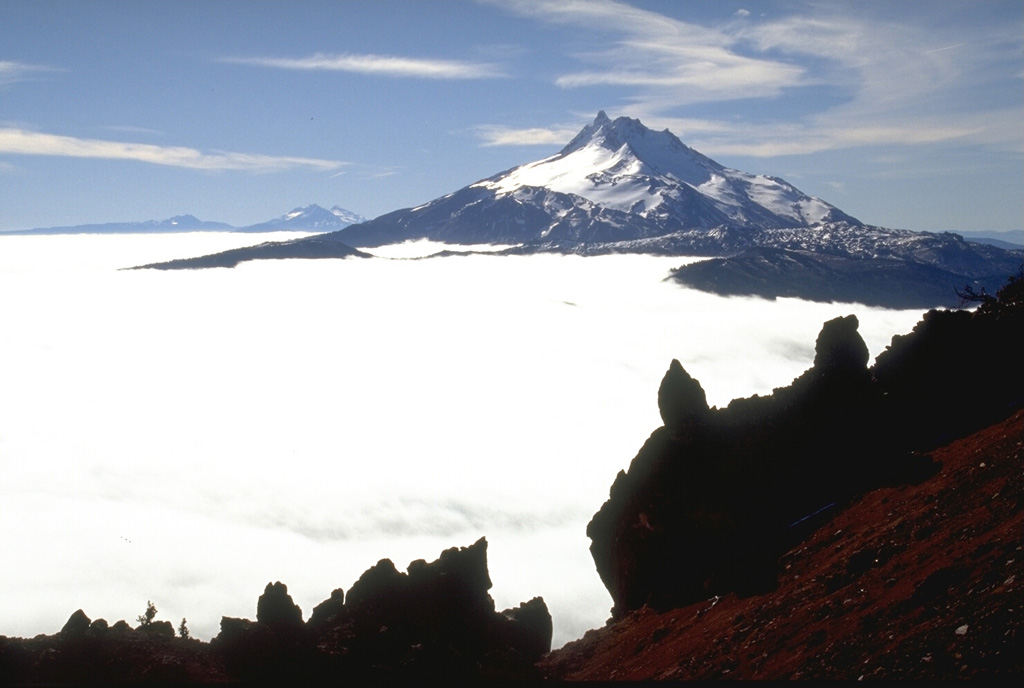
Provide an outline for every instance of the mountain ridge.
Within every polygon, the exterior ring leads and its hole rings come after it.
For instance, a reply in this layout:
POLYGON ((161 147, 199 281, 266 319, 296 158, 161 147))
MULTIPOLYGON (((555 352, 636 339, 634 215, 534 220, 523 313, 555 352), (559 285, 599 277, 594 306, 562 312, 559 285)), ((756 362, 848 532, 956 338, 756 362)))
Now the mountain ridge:
POLYGON ((328 210, 314 204, 298 207, 282 216, 257 224, 238 227, 223 222, 202 220, 190 214, 179 215, 163 220, 150 220, 131 222, 94 223, 15 230, 0 232, 0 236, 13 235, 109 234, 172 233, 203 231, 219 231, 249 233, 280 231, 336 231, 350 225, 365 221, 364 217, 337 205, 328 210))

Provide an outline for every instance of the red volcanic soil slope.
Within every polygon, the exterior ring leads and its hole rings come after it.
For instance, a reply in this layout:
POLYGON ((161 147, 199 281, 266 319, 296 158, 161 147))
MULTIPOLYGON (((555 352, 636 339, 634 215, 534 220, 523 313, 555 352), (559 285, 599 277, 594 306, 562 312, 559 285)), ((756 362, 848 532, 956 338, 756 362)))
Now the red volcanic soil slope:
POLYGON ((550 680, 810 679, 941 679, 1024 676, 1024 410, 1007 420, 930 453, 941 469, 918 485, 878 489, 859 498, 780 559, 779 588, 768 594, 745 598, 730 595, 662 613, 645 608, 620 621, 588 634, 541 659, 542 673, 550 680))

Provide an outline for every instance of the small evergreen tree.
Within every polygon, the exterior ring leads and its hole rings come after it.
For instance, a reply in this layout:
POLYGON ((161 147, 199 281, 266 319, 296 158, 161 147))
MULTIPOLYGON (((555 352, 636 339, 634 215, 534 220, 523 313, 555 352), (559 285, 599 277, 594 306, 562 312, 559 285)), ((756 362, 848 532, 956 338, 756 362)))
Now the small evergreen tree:
POLYGON ((149 626, 152 622, 157 613, 157 610, 155 606, 151 601, 147 601, 147 607, 144 615, 140 615, 137 620, 140 626, 149 626))
POLYGON ((183 617, 179 626, 178 631, 180 638, 184 639, 188 639, 190 637, 189 632, 187 625, 186 618, 183 617))

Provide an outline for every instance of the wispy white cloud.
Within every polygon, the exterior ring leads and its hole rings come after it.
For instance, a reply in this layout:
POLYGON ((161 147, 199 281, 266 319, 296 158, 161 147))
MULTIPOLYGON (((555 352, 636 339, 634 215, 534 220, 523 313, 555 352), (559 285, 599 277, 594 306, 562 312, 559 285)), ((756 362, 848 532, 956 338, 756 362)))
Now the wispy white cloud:
POLYGON ((652 116, 646 123, 655 128, 668 128, 703 153, 714 156, 730 155, 760 157, 812 154, 827 151, 869 146, 898 146, 955 142, 997 147, 1010 151, 1024 152, 1024 135, 1019 126, 1019 112, 1011 109, 957 118, 946 118, 940 114, 922 115, 884 122, 881 118, 840 117, 832 112, 794 122, 774 122, 757 124, 743 121, 701 120, 652 116))
POLYGON ((221 151, 205 152, 193 148, 132 143, 56 135, 13 128, 0 128, 0 153, 135 161, 168 166, 204 170, 274 171, 298 168, 309 168, 326 171, 335 170, 347 164, 343 162, 302 157, 278 156, 221 151))
POLYGON ((366 178, 377 179, 390 177, 399 174, 399 170, 392 168, 386 168, 368 174, 366 178))
POLYGON ((137 134, 152 136, 163 136, 164 132, 154 129, 146 127, 130 125, 108 125, 102 128, 108 131, 120 133, 137 134))
POLYGON ((475 128, 475 133, 482 141, 484 147, 495 146, 556 145, 566 144, 577 132, 579 128, 555 127, 546 128, 540 127, 518 129, 494 125, 482 125, 475 128))
MULTIPOLYGON (((526 0, 501 7, 538 20, 606 34, 608 47, 572 55, 589 68, 563 72, 554 82, 565 89, 602 86, 622 89, 620 98, 631 103, 618 111, 658 128, 667 127, 706 153, 762 156, 789 155, 874 145, 928 145, 947 141, 965 142, 1010 152, 1024 152, 1024 132, 1020 127, 1020 53, 1023 45, 1019 24, 993 31, 990 24, 966 25, 941 16, 889 13, 881 6, 867 7, 852 3, 811 3, 791 5, 787 14, 766 19, 741 10, 716 25, 700 25, 614 0, 526 0), (727 119, 689 119, 674 114, 693 104, 735 101, 741 99, 771 101, 771 111, 780 113, 773 122, 758 107, 736 109, 727 119), (991 93, 1018 94, 994 101, 991 93), (997 79, 1007 88, 991 88, 997 79)), ((487 145, 502 145, 505 140, 494 132, 481 131, 487 145)))
POLYGON ((372 54, 335 54, 317 53, 308 57, 296 58, 261 57, 235 57, 223 58, 224 62, 282 69, 313 71, 338 71, 380 76, 437 79, 476 79, 502 77, 502 72, 495 66, 488 63, 404 57, 372 54))
POLYGON ((16 61, 0 60, 0 86, 26 80, 39 73, 56 71, 54 68, 38 65, 29 64, 16 61))
POLYGON ((576 59, 596 64, 597 69, 565 73, 556 79, 556 85, 568 88, 604 85, 633 86, 643 89, 672 89, 676 104, 777 95, 785 88, 803 84, 805 70, 798 65, 768 58, 744 56, 731 48, 737 39, 723 30, 687 22, 612 0, 589 0, 585 2, 554 0, 535 0, 507 5, 511 11, 554 23, 579 25, 594 30, 618 35, 606 49, 575 54, 576 59))

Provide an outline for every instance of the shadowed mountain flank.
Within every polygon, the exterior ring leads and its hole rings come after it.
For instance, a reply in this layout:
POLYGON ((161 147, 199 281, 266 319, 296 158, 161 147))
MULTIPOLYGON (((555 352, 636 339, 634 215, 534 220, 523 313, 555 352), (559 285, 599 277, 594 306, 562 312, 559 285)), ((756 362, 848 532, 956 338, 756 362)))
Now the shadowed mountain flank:
POLYGON ((167 270, 220 268, 233 268, 242 262, 266 259, 320 259, 357 257, 362 258, 371 258, 372 256, 343 243, 333 234, 326 234, 302 239, 279 242, 267 242, 254 246, 235 249, 199 257, 180 259, 138 266, 130 269, 152 269, 167 270))

